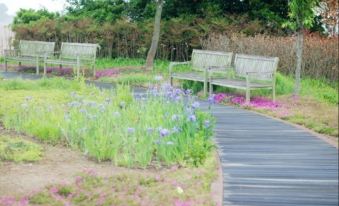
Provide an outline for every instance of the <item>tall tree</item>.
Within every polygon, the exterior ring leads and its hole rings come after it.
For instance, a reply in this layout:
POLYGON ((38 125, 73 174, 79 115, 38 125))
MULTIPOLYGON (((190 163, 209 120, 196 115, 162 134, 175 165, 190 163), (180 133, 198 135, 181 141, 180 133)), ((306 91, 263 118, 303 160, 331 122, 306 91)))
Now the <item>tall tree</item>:
POLYGON ((145 68, 147 69, 145 70, 152 70, 153 68, 153 64, 157 49, 160 36, 160 29, 161 15, 164 2, 164 0, 156 0, 156 11, 154 23, 154 27, 151 45, 147 55, 145 68))
POLYGON ((292 29, 297 32, 296 45, 296 61, 295 80, 294 95, 299 95, 301 87, 301 74, 302 62, 303 48, 304 34, 303 32, 305 28, 308 29, 312 27, 316 15, 314 10, 318 3, 318 0, 289 0, 289 21, 283 25, 292 29))

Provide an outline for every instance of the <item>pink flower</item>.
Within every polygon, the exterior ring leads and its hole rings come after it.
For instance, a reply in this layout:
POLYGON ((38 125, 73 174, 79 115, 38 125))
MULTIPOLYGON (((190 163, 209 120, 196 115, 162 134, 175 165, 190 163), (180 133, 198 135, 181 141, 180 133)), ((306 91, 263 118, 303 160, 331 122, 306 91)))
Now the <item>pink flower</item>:
POLYGON ((50 188, 49 191, 50 193, 55 194, 59 192, 57 191, 59 191, 57 187, 54 186, 50 188))
POLYGON ((11 206, 15 204, 16 203, 16 199, 13 197, 7 196, 3 196, 5 197, 0 197, 0 206, 11 206))
POLYGON ((188 201, 176 200, 174 203, 175 206, 192 206, 193 205, 192 201, 188 201))

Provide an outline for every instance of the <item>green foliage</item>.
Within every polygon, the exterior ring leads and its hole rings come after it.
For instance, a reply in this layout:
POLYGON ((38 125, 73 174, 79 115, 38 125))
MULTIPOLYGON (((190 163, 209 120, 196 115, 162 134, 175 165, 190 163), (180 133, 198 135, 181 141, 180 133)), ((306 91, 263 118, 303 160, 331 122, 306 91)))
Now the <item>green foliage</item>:
POLYGON ((42 147, 32 142, 23 139, 18 137, 0 136, 0 160, 4 161, 25 162, 31 162, 40 160, 42 156, 42 147))
POLYGON ((34 22, 42 19, 46 20, 47 19, 54 19, 59 17, 60 16, 59 13, 57 13, 49 12, 48 10, 44 9, 35 10, 33 9, 23 9, 21 8, 16 14, 16 15, 14 18, 13 23, 14 25, 23 24, 29 24, 32 22, 34 22))
POLYGON ((85 1, 79 0, 68 0, 69 6, 67 7, 68 15, 67 13, 67 18, 73 18, 73 17, 77 18, 90 17, 101 23, 106 22, 113 22, 120 18, 124 15, 127 4, 128 3, 123 0, 108 0, 102 1, 104 0, 95 1, 97 0, 89 0, 85 1))
POLYGON ((288 27, 294 30, 297 30, 305 28, 310 28, 313 26, 316 14, 315 13, 314 9, 317 5, 319 1, 320 0, 291 0, 288 5, 289 7, 289 21, 285 22, 283 26, 288 27))
POLYGON ((155 78, 155 76, 151 74, 137 73, 129 73, 127 74, 122 74, 112 78, 110 77, 106 77, 100 78, 100 81, 105 82, 120 84, 124 84, 136 86, 142 86, 146 84, 152 84, 158 82, 155 78))
MULTIPOLYGON (((113 91, 102 91, 93 87, 82 87, 76 92, 70 93, 70 86, 53 90, 48 87, 53 87, 55 81, 61 81, 57 79, 45 79, 32 83, 31 90, 7 90, 6 95, 0 95, 0 101, 4 103, 0 105, 0 113, 5 127, 14 129, 35 136, 39 139, 53 144, 66 142, 73 147, 79 148, 87 155, 99 161, 109 160, 118 165, 133 167, 146 167, 152 164, 162 164, 167 165, 178 164, 199 165, 205 159, 207 154, 211 149, 212 124, 205 125, 205 121, 211 121, 211 117, 192 108, 188 110, 186 100, 175 90, 153 91, 144 98, 135 101, 128 86, 119 86, 113 91), (177 96, 174 101, 172 96, 162 96, 172 94, 177 96)), ((29 84, 25 81, 21 80, 23 85, 29 84)), ((193 100, 188 99, 191 105, 193 100)), ((59 83, 66 85, 70 83, 59 83)), ((68 82, 72 81, 62 80, 68 82)))

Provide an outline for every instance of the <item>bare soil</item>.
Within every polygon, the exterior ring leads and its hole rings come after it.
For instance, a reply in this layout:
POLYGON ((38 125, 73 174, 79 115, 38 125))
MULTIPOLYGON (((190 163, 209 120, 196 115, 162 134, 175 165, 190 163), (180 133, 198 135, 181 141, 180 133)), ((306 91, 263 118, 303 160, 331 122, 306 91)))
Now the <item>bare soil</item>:
MULTIPOLYGON (((104 162, 98 163, 87 158, 80 152, 60 145, 54 146, 38 142, 33 138, 23 134, 21 134, 11 130, 4 129, 0 121, 0 136, 4 135, 23 138, 40 144, 44 149, 44 154, 43 159, 37 162, 27 163, 0 162, 0 196, 24 196, 40 191, 48 185, 57 184, 70 184, 74 182, 75 178, 78 174, 87 170, 94 170, 99 176, 106 177, 110 177, 114 175, 129 173, 129 174, 134 173, 140 175, 155 175, 164 174, 171 171, 171 169, 149 169, 145 170, 141 169, 132 169, 117 167, 108 162, 104 162)), ((218 172, 217 179, 211 184, 211 199, 218 205, 222 205, 223 183, 221 165, 218 161, 218 172)))
MULTIPOLYGON (((5 195, 22 195, 39 190, 50 184, 63 183, 72 183, 77 174, 86 170, 95 170, 100 176, 111 176, 115 174, 126 172, 129 169, 114 166, 108 162, 102 163, 97 163, 88 159, 78 151, 75 151, 65 147, 59 146, 54 146, 43 144, 44 150, 44 155, 42 161, 31 163, 24 163, 4 162, 0 163, 0 196, 5 195)), ((0 135, 6 134, 13 136, 18 136, 17 132, 6 130, 0 126, 0 135)), ((21 137, 34 141, 32 138, 20 134, 21 137)))

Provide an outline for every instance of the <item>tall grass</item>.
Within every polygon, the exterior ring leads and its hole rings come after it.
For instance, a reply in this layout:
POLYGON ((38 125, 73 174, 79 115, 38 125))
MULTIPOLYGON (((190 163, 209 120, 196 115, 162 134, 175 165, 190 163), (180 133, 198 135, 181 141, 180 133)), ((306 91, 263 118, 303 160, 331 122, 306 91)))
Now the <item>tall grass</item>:
POLYGON ((134 99, 129 87, 119 85, 115 91, 102 91, 93 87, 87 87, 78 82, 58 79, 44 79, 37 81, 30 86, 29 82, 21 80, 15 80, 0 84, 0 90, 6 91, 6 95, 0 91, 0 100, 4 105, 0 106, 0 112, 5 127, 12 128, 35 136, 41 140, 52 143, 58 143, 63 142, 81 150, 89 156, 99 161, 109 160, 118 165, 133 167, 146 167, 152 164, 166 165, 181 164, 199 165, 203 162, 212 146, 210 138, 212 134, 212 120, 210 115, 202 112, 198 109, 198 103, 194 101, 192 97, 181 90, 168 87, 152 89, 146 96, 139 96, 138 99, 134 99), (52 89, 57 83, 67 85, 58 89, 52 89), (18 90, 18 86, 11 86, 13 81, 26 91, 18 90), (72 93, 74 85, 78 85, 72 93))

